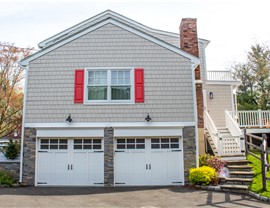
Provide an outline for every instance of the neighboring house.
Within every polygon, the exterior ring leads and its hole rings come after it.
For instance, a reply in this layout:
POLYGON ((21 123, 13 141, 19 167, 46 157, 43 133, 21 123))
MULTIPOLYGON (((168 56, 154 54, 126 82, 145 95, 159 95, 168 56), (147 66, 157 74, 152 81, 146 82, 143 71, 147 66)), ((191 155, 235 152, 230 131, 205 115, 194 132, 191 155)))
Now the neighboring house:
MULTIPOLYGON (((204 102, 203 93, 214 92, 214 97, 219 94, 205 81, 206 68, 205 63, 205 48, 210 41, 197 38, 196 19, 183 19, 180 28, 180 35, 150 28, 112 11, 108 10, 76 25, 43 41, 39 45, 41 50, 21 61, 21 65, 26 68, 25 101, 24 110, 21 173, 20 179, 23 184, 39 186, 78 185, 88 186, 147 185, 184 185, 188 180, 189 169, 197 165, 200 145, 200 152, 204 153, 204 102)), ((207 100, 207 106, 211 107, 211 101, 207 100)), ((218 117, 214 117, 218 123, 218 117)))

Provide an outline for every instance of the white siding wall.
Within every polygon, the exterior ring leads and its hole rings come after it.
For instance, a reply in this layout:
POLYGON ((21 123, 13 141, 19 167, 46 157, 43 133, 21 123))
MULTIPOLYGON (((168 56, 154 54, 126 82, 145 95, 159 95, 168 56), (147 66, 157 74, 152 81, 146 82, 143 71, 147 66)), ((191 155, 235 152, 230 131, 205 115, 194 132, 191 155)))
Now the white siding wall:
POLYGON ((166 49, 111 24, 109 24, 67 44, 31 62, 29 69, 28 90, 26 112, 26 123, 45 122, 64 122, 67 117, 68 113, 72 113, 72 119, 76 122, 143 122, 148 112, 153 120, 158 122, 193 121, 194 114, 193 109, 191 64, 189 60, 166 49), (143 67, 145 70, 145 103, 128 105, 85 105, 73 103, 74 85, 74 70, 87 67, 143 67))
POLYGON ((232 97, 231 86, 229 85, 205 85, 207 101, 207 109, 216 126, 219 127, 225 127, 225 110, 227 110, 231 111, 233 108, 232 101, 232 97), (209 99, 209 92, 213 92, 213 99, 209 99))

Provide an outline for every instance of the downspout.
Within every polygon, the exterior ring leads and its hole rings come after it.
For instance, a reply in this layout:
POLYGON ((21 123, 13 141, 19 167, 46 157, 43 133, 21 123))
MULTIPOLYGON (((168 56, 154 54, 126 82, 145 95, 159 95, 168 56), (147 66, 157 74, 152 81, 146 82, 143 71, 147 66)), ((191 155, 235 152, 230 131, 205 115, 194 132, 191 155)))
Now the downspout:
POLYGON ((28 67, 29 69, 28 64, 25 68, 25 76, 24 93, 24 98, 23 109, 22 126, 21 143, 21 152, 20 156, 21 154, 20 163, 20 174, 19 181, 20 185, 22 183, 23 175, 23 164, 24 148, 24 138, 25 118, 26 106, 27 90, 28 73, 28 67))
POLYGON ((197 112, 197 106, 196 95, 196 91, 195 74, 195 68, 193 64, 191 65, 192 75, 192 85, 193 97, 194 113, 195 129, 195 136, 196 152, 196 167, 199 167, 199 148, 198 144, 199 146, 198 137, 198 129, 197 112))

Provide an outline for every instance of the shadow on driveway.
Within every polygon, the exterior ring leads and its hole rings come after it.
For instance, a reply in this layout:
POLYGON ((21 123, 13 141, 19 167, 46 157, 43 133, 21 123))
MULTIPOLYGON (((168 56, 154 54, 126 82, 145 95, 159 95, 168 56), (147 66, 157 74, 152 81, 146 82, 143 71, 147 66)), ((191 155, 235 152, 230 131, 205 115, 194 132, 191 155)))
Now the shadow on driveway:
POLYGON ((0 191, 0 195, 18 195, 43 196, 70 195, 86 195, 97 194, 116 193, 131 192, 142 191, 161 190, 165 189, 173 192, 184 193, 189 192, 191 193, 199 190, 192 187, 174 186, 175 187, 169 186, 164 186, 160 187, 154 186, 155 187, 148 186, 145 187, 28 187, 6 188, 1 188, 0 191))
POLYGON ((193 207, 214 207, 221 208, 242 207, 253 208, 270 207, 268 203, 261 202, 251 197, 244 195, 211 191, 198 189, 188 186, 170 186, 168 187, 113 187, 109 188, 101 187, 29 187, 7 188, 0 188, 0 193, 1 207, 84 207, 91 207, 95 208, 100 207, 106 207, 110 208, 121 207, 176 207, 182 208, 193 207))

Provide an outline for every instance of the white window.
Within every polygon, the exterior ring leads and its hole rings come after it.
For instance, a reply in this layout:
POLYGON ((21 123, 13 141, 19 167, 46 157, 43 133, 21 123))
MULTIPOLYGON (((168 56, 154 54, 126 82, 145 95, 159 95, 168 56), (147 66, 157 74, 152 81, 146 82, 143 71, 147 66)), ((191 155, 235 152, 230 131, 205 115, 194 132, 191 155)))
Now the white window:
POLYGON ((86 103, 129 103, 133 102, 133 78, 132 74, 133 70, 128 68, 122 69, 118 68, 108 69, 98 69, 92 68, 94 69, 86 69, 86 86, 85 95, 86 103))
POLYGON ((40 149, 43 150, 50 150, 48 149, 52 150, 56 149, 57 150, 66 150, 68 146, 67 143, 68 145, 68 140, 66 139, 41 139, 40 142, 40 149))

